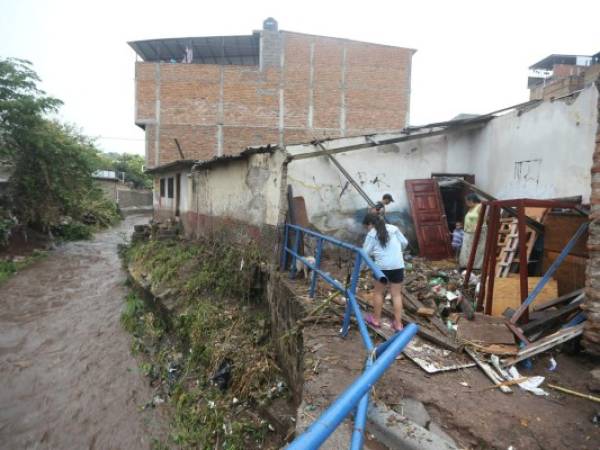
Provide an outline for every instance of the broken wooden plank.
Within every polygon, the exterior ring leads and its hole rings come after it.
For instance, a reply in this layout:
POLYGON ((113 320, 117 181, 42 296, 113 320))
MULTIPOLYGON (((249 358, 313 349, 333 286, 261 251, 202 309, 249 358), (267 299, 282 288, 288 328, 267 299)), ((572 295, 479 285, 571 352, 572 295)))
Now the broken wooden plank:
POLYGON ((531 308, 532 312, 539 311, 552 307, 556 306, 569 301, 572 299, 578 298, 581 294, 584 294, 584 289, 582 288, 556 298, 546 301, 546 302, 534 304, 531 308))
POLYGON ((417 314, 421 316, 430 317, 434 315, 435 314, 435 310, 433 308, 423 307, 419 307, 416 312, 417 314))
POLYGON ((506 367, 546 351, 578 336, 582 334, 584 324, 580 324, 575 326, 563 329, 543 338, 536 342, 528 345, 524 348, 520 350, 516 356, 502 361, 502 366, 506 367))
POLYGON ((465 352, 470 356, 477 365, 492 382, 504 393, 512 393, 512 389, 504 384, 504 380, 500 376, 490 365, 479 357, 476 352, 469 348, 465 348, 465 352))
POLYGON ((555 324, 558 320, 579 310, 583 302, 584 294, 582 294, 566 306, 553 310, 547 311, 545 315, 539 319, 533 320, 521 326, 522 331, 525 333, 529 333, 541 329, 546 329, 555 324))
POLYGON ((457 337, 459 341, 465 341, 474 342, 480 344, 514 344, 514 336, 506 326, 504 319, 496 318, 476 312, 474 321, 460 320, 458 323, 457 337))
POLYGON ((430 374, 466 368, 474 367, 475 363, 467 359, 464 355, 447 350, 431 344, 420 338, 416 335, 406 347, 403 352, 408 358, 426 372, 430 374))
POLYGON ((473 348, 482 353, 499 355, 500 356, 514 356, 518 354, 519 349, 516 344, 496 344, 482 345, 472 342, 466 342, 466 344, 473 348))
MULTIPOLYGON (((463 355, 427 342, 418 336, 414 336, 403 351, 404 355, 424 371, 429 374, 468 368, 475 366, 475 363, 471 361, 463 355)), ((382 321, 381 327, 376 328, 367 323, 368 327, 381 337, 387 340, 395 334, 390 323, 386 321, 382 321)))

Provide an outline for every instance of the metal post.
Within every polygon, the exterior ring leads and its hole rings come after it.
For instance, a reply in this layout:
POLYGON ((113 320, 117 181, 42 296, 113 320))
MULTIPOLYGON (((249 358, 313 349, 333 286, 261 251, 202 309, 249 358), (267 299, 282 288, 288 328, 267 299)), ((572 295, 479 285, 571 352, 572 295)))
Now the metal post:
MULTIPOLYGON (((518 217, 518 237, 519 259, 520 294, 521 298, 520 301, 521 305, 528 298, 528 269, 527 246, 527 233, 525 221, 525 209, 523 201, 521 200, 518 205, 517 211, 518 217)), ((528 309, 525 309, 523 313, 523 317, 526 322, 528 321, 528 309)))
POLYGON ((340 331, 340 333, 342 337, 346 337, 348 335, 351 316, 351 307, 349 298, 346 298, 346 304, 343 322, 342 327, 340 331))
POLYGON ((474 236, 472 243, 472 246, 467 265, 464 283, 464 289, 468 289, 470 277, 472 272, 478 246, 481 235, 481 230, 482 230, 486 212, 487 210, 487 204, 483 203, 480 212, 474 236))
POLYGON ((286 263, 288 254, 287 255, 288 241, 288 232, 289 228, 287 224, 284 224, 284 234, 281 252, 280 269, 285 271, 286 267, 286 263))
POLYGON ((380 357, 334 401, 308 429, 288 446, 286 450, 317 450, 348 415, 355 406, 371 388, 383 374, 416 333, 419 326, 410 323, 394 340, 380 357))
POLYGON ((290 278, 295 278, 296 276, 297 269, 296 264, 296 260, 297 260, 296 256, 298 253, 300 241, 301 231, 299 228, 295 228, 295 238, 293 251, 291 265, 290 278))
MULTIPOLYGON (((316 268, 320 268, 321 258, 322 254, 323 240, 322 238, 317 238, 317 245, 315 259, 315 264, 316 268)), ((309 294, 310 298, 314 298, 318 277, 318 273, 313 270, 311 277, 311 282, 309 294)))
POLYGON ((353 270, 351 277, 350 284, 350 292, 355 296, 359 280, 360 275, 360 271, 362 263, 362 255, 359 253, 357 253, 355 259, 353 270))
MULTIPOLYGON (((370 393, 371 389, 368 390, 359 402, 354 420, 354 427, 351 442, 350 450, 361 450, 363 445, 367 419, 370 393)), ((367 371, 372 365, 373 360, 371 354, 367 359, 365 367, 367 371)))
POLYGON ((485 314, 491 315, 494 290, 494 283, 496 275, 497 254, 497 246, 500 216, 500 209, 496 204, 494 210, 494 211, 488 231, 491 234, 488 237, 489 248, 488 277, 488 288, 485 305, 485 314))

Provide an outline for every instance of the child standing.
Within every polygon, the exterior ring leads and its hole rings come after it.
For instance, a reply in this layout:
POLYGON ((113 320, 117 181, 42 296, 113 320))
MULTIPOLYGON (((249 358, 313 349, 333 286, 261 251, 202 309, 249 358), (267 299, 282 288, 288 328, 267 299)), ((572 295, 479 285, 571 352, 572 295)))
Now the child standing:
POLYGON ((463 226, 462 222, 458 222, 455 224, 455 228, 452 234, 452 238, 451 245, 454 251, 457 258, 459 257, 463 241, 464 233, 463 226))

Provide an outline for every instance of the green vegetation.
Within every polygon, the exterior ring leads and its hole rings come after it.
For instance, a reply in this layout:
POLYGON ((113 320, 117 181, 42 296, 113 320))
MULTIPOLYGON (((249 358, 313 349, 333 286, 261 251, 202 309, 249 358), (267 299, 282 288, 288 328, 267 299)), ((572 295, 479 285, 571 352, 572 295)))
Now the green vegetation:
POLYGON ((19 260, 0 260, 0 285, 7 279, 15 273, 23 269, 28 266, 32 263, 46 257, 47 253, 40 251, 34 251, 30 256, 23 258, 19 260))
POLYGON ((132 349, 145 357, 141 369, 158 388, 159 396, 167 401, 173 412, 170 442, 155 442, 155 449, 170 445, 184 448, 227 449, 279 448, 283 442, 275 440, 268 424, 257 412, 277 397, 287 395, 271 346, 268 315, 262 304, 262 297, 253 295, 260 259, 259 252, 253 244, 245 246, 224 244, 227 240, 206 239, 200 242, 168 241, 149 241, 135 244, 124 252, 124 258, 133 272, 145 274, 155 292, 171 289, 179 304, 169 315, 169 320, 163 320, 154 302, 144 301, 132 293, 127 297, 121 319, 124 328, 133 334, 132 349))
POLYGON ((152 177, 144 172, 145 159, 139 155, 125 153, 121 154, 113 152, 101 154, 103 162, 101 167, 105 170, 110 170, 124 173, 124 180, 132 184, 135 189, 152 189, 152 177))
MULTIPOLYGON (((51 231, 60 234, 66 222, 68 229, 62 232, 64 238, 74 237, 78 238, 87 234, 71 223, 77 223, 84 226, 106 226, 119 219, 115 205, 103 198, 100 190, 96 187, 92 176, 102 165, 101 152, 96 149, 92 140, 83 135, 72 126, 63 124, 49 118, 49 115, 56 113, 62 102, 45 94, 38 86, 40 80, 28 61, 10 58, 0 60, 0 160, 9 161, 14 170, 9 182, 8 196, 0 201, 0 208, 16 218, 19 223, 43 232, 51 231)), ((0 227, 0 241, 6 240, 7 233, 5 224, 0 227)))

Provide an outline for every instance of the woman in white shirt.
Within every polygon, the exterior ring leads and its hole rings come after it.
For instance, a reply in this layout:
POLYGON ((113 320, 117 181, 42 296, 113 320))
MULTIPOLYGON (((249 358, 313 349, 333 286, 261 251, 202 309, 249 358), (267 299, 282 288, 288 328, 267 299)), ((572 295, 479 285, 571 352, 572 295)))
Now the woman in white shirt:
MULTIPOLYGON (((395 331, 399 331, 403 328, 401 319, 403 310, 401 288, 404 277, 404 261, 402 251, 409 243, 397 226, 385 223, 383 218, 377 214, 369 213, 362 222, 369 229, 362 248, 373 260, 386 276, 389 283, 394 309, 395 318, 392 325, 395 331)), ((381 327, 381 314, 384 300, 385 284, 375 279, 373 305, 374 313, 366 315, 365 319, 368 323, 377 328, 381 327)))

